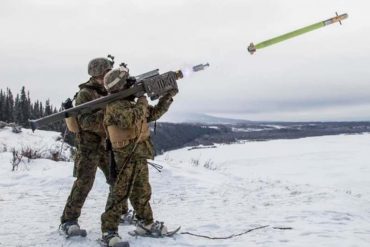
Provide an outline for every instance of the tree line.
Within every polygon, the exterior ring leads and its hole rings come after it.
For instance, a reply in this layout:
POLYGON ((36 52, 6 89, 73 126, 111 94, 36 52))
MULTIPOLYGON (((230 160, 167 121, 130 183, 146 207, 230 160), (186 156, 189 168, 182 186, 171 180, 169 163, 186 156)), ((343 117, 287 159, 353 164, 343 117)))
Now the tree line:
MULTIPOLYGON (((50 100, 49 99, 44 102, 37 100, 33 102, 30 97, 29 91, 23 86, 18 94, 14 96, 9 88, 4 89, 0 89, 0 121, 17 124, 25 128, 30 128, 28 121, 30 119, 37 119, 61 111, 61 108, 58 109, 50 104, 50 100)), ((204 127, 203 125, 187 124, 159 123, 157 125, 157 131, 152 135, 157 154, 159 154, 165 151, 183 147, 189 144, 196 145, 203 144, 208 145, 213 143, 206 140, 222 131, 204 127), (196 140, 199 142, 194 142, 196 140)), ((75 135, 67 131, 65 136, 66 127, 64 120, 46 126, 42 126, 41 129, 55 131, 63 133, 64 140, 71 145, 74 145, 75 135)))
MULTIPOLYGON (((31 100, 29 91, 26 91, 25 87, 23 86, 20 91, 20 93, 16 93, 15 98, 12 92, 9 88, 4 89, 0 89, 0 121, 10 123, 14 123, 21 126, 25 128, 30 128, 28 121, 30 119, 37 119, 57 112, 61 110, 51 105, 49 99, 44 102, 37 100, 33 102, 31 100)), ((64 131, 64 125, 63 121, 43 127, 43 129, 47 130, 64 131)))

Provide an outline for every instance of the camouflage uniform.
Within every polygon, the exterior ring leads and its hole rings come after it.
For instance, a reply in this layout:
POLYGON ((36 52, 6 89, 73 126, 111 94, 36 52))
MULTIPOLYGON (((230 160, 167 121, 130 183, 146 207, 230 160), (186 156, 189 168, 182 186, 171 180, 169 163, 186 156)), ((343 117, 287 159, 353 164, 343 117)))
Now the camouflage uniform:
MULTIPOLYGON (((154 158, 154 149, 149 135, 147 138, 136 143, 138 138, 129 140, 126 146, 118 148, 114 146, 114 152, 118 177, 109 195, 105 210, 101 217, 102 223, 102 232, 114 231, 118 231, 118 227, 122 210, 122 203, 127 201, 128 197, 136 212, 136 217, 144 222, 144 224, 149 224, 153 222, 153 213, 149 201, 151 197, 151 187, 149 183, 149 175, 147 161, 145 160, 154 158), (135 146, 136 145, 135 151, 130 155, 135 146), (131 157, 128 163, 127 157, 131 157)), ((148 122, 154 121, 160 118, 168 109, 172 102, 172 98, 169 94, 161 98, 156 106, 148 106, 140 100, 136 103, 126 100, 121 100, 108 104, 104 119, 104 123, 107 127, 114 125, 123 129, 134 127, 143 122, 144 118, 148 122)))
MULTIPOLYGON (((77 221, 81 213, 81 209, 93 185, 97 168, 98 166, 102 171, 108 180, 109 171, 107 155, 105 151, 105 140, 106 136, 103 124, 104 115, 102 111, 99 111, 93 114, 89 113, 79 115, 77 119, 79 124, 80 130, 76 137, 77 151, 75 161, 75 166, 74 175, 76 178, 64 209, 61 219, 62 223, 69 221, 77 221)), ((95 80, 92 77, 89 81, 79 86, 80 90, 77 95, 76 100, 76 106, 86 102, 91 101, 103 96, 107 95, 106 89, 95 80)))

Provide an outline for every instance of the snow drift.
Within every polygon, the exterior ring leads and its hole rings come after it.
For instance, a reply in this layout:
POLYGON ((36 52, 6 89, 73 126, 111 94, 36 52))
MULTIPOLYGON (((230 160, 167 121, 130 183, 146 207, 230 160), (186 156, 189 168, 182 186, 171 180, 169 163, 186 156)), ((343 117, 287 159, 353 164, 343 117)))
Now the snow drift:
MULTIPOLYGON (((156 219, 165 221, 170 229, 182 224, 182 231, 217 237, 240 233, 252 228, 266 225, 270 226, 234 238, 223 240, 213 240, 180 234, 173 238, 159 239, 138 238, 130 237, 127 233, 133 226, 120 226, 120 234, 130 242, 131 246, 231 246, 235 247, 254 246, 367 246, 370 241, 370 178, 370 133, 362 135, 346 135, 262 142, 251 142, 229 145, 218 145, 214 148, 183 149, 172 151, 156 157, 156 162, 165 166, 163 172, 159 173, 154 169, 150 169, 153 190, 152 205, 156 219)), ((26 131, 21 136, 13 134, 6 130, 0 130, 0 145, 6 144, 7 148, 0 155, 0 246, 99 246, 96 241, 100 236, 100 214, 103 212, 108 191, 103 174, 99 170, 94 186, 86 202, 79 222, 88 232, 87 238, 66 240, 58 234, 59 219, 74 179, 72 175, 73 162, 59 162, 43 159, 32 160, 26 164, 20 164, 20 169, 12 172, 10 161, 12 155, 9 148, 30 145, 34 147, 47 147, 56 143, 57 133, 37 131, 35 135, 26 131)))

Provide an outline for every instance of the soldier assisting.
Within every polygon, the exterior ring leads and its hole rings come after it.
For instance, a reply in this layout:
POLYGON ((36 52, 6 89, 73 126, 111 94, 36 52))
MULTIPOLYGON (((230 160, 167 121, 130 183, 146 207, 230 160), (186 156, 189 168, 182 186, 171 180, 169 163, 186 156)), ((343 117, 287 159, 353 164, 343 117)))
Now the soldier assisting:
MULTIPOLYGON (((61 230, 68 236, 79 235, 86 236, 86 231, 81 229, 78 223, 78 219, 85 201, 94 183, 97 166, 101 169, 108 180, 109 170, 107 156, 105 150, 105 143, 106 133, 103 126, 103 119, 104 115, 102 110, 92 113, 88 113, 79 115, 76 120, 76 129, 72 130, 76 135, 77 152, 76 153, 74 175, 76 179, 66 203, 61 220, 61 230)), ((96 99, 108 94, 103 85, 103 79, 106 73, 112 69, 113 62, 105 58, 95 58, 88 63, 88 73, 91 77, 88 82, 79 85, 80 90, 76 96, 76 106, 96 99)))
MULTIPOLYGON (((154 149, 150 137, 150 133, 148 122, 154 121, 158 119, 169 109, 177 90, 173 90, 160 98, 158 104, 154 107, 149 105, 145 96, 139 97, 135 103, 135 97, 118 100, 107 105, 104 118, 104 124, 107 129, 112 145, 114 153, 116 166, 115 168, 117 176, 108 198, 105 210, 101 217, 102 225, 103 242, 107 246, 128 246, 128 242, 123 242, 118 234, 118 228, 124 203, 129 199, 136 212, 136 216, 140 223, 137 227, 136 232, 143 235, 154 233, 159 235, 166 234, 167 230, 166 226, 159 222, 154 222, 153 217, 153 213, 150 205, 151 191, 149 179, 147 159, 154 159, 154 149)), ((104 76, 104 85, 109 93, 114 93, 128 88, 127 80, 129 76, 129 72, 126 67, 122 66, 111 71, 104 76)))

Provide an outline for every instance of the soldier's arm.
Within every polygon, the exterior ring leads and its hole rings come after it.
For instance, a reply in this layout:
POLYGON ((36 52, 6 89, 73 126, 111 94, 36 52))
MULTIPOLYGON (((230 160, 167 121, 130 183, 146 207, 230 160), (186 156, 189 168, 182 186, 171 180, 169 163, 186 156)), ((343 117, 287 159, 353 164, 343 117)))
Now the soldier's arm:
POLYGON ((169 108, 173 101, 171 95, 165 95, 159 99, 158 104, 153 107, 154 106, 149 106, 148 109, 148 113, 147 122, 150 122, 158 120, 163 114, 167 112, 169 108))
POLYGON ((105 124, 110 125, 115 125, 121 128, 130 128, 135 127, 137 123, 141 122, 146 114, 147 108, 147 102, 142 101, 138 100, 138 101, 133 107, 129 101, 124 101, 116 102, 108 106, 106 110, 106 115, 104 120, 105 124))
MULTIPOLYGON (((79 124, 83 130, 91 131, 94 132, 98 132, 103 121, 104 115, 103 111, 99 109, 99 111, 92 113, 88 113, 82 114, 77 117, 79 124)), ((76 105, 79 105, 90 101, 94 99, 93 96, 87 91, 83 90, 78 93, 78 94, 76 98, 76 105)))

